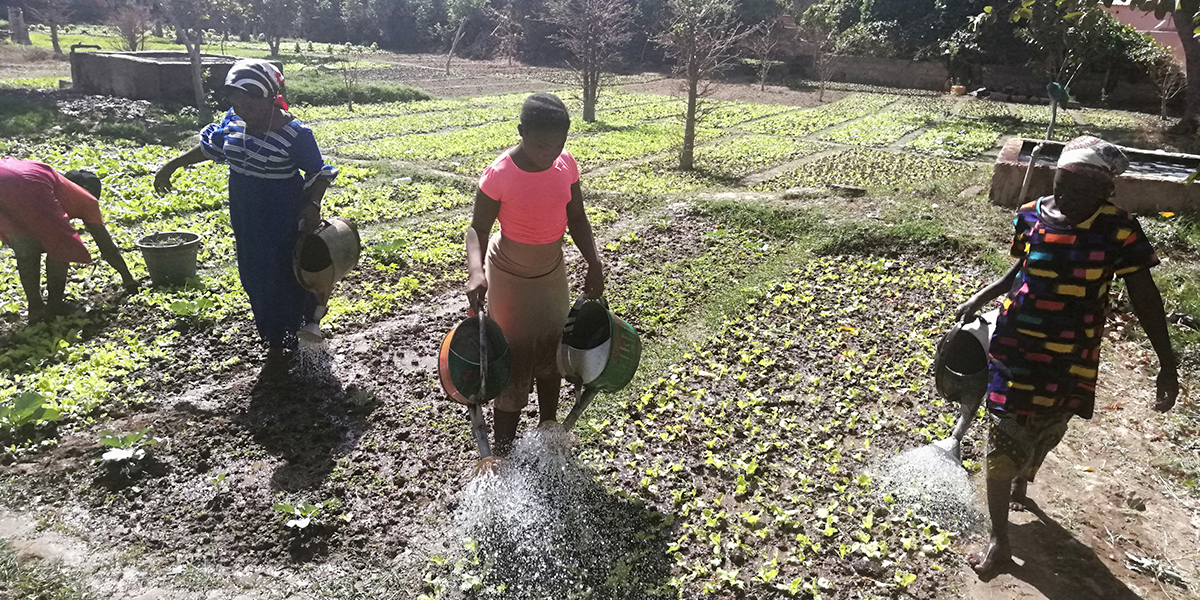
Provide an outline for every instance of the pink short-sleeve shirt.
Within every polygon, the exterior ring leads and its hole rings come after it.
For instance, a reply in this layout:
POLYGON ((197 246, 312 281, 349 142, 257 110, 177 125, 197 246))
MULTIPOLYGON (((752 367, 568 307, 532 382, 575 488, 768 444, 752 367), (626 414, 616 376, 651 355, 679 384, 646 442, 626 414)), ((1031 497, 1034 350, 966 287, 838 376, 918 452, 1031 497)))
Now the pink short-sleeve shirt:
POLYGON ((579 181, 579 171, 575 159, 564 150, 549 169, 539 172, 526 172, 517 167, 507 153, 496 159, 483 173, 479 182, 479 189, 489 197, 500 202, 501 206, 498 217, 502 234, 510 240, 527 244, 548 244, 558 241, 565 233, 567 222, 566 206, 571 201, 571 186, 579 181))

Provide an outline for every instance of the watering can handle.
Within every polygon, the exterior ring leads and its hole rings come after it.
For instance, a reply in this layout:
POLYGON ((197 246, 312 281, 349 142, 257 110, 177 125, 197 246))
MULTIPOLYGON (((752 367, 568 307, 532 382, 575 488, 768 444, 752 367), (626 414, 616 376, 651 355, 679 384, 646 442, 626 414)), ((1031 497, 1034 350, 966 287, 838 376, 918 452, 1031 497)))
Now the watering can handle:
POLYGON ((581 295, 573 305, 573 309, 578 309, 588 302, 599 302, 606 310, 610 308, 607 299, 603 295, 598 298, 590 298, 581 295))
POLYGON ((487 391, 488 356, 487 341, 487 332, 485 311, 481 308, 477 314, 480 333, 479 345, 480 351, 479 363, 480 367, 480 382, 479 391, 474 399, 477 403, 486 397, 487 391))

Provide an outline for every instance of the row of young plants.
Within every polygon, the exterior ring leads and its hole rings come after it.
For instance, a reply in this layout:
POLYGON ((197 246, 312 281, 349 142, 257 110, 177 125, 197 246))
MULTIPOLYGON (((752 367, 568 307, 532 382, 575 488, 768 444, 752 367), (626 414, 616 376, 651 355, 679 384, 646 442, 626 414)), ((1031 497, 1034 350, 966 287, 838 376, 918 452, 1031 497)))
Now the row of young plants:
POLYGON ((853 148, 819 158, 767 180, 755 188, 767 191, 779 191, 799 186, 808 187, 833 185, 837 184, 890 189, 910 189, 932 182, 965 177, 976 168, 968 163, 907 153, 895 153, 869 149, 853 148))
POLYGON ((742 136, 718 138, 695 148, 695 170, 686 172, 677 170, 677 161, 672 154, 646 163, 621 167, 595 177, 586 177, 583 185, 596 189, 635 194, 675 194, 699 189, 731 187, 746 176, 827 149, 822 144, 793 139, 751 134, 742 136))
POLYGON ((888 146, 907 134, 942 120, 953 111, 953 104, 945 99, 915 97, 902 99, 884 112, 866 117, 835 129, 821 136, 821 140, 861 146, 888 146))
POLYGON ((873 114, 897 100, 896 96, 860 93, 850 95, 837 101, 818 107, 766 118, 751 122, 743 126, 746 130, 758 133, 788 137, 802 137, 845 122, 873 114))

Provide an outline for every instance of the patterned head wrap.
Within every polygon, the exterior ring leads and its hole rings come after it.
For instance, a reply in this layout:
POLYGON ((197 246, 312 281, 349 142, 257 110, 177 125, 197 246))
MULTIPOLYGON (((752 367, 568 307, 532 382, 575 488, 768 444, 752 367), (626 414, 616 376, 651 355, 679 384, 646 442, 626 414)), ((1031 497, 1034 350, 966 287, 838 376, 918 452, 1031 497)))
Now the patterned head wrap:
POLYGON ((284 77, 281 71, 268 61, 257 59, 244 59, 235 63, 230 69, 225 79, 225 86, 243 91, 248 94, 262 98, 274 98, 277 105, 286 110, 287 106, 282 97, 279 93, 284 83, 284 77))
POLYGON ((1111 179, 1124 172, 1129 167, 1129 160, 1126 156, 1117 146, 1093 136, 1081 136, 1070 141, 1063 150, 1057 164, 1057 168, 1073 171, 1084 172, 1101 176, 1111 179))

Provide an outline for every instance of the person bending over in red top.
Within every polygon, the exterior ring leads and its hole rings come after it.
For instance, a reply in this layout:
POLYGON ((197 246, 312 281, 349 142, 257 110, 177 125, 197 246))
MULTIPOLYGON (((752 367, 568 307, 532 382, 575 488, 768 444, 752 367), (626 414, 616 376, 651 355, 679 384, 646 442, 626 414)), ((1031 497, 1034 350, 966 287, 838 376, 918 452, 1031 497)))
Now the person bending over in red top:
POLYGON ((1129 163, 1119 148, 1095 137, 1083 136, 1066 145, 1057 165, 1053 194, 1021 207, 1016 217, 1011 255, 1018 260, 1006 275, 978 292, 958 308, 956 315, 964 319, 995 298, 1007 293, 990 345, 991 380, 986 401, 991 420, 986 462, 988 503, 993 532, 988 546, 968 559, 978 572, 986 572, 1011 561, 1007 517, 1010 501, 1027 504, 1026 490, 1049 451, 1061 441, 1073 416, 1092 418, 1102 336, 1106 318, 1110 285, 1115 276, 1124 279, 1134 311, 1160 361, 1154 410, 1164 413, 1174 405, 1179 389, 1175 358, 1170 344, 1161 296, 1149 270, 1160 262, 1135 218, 1107 201, 1114 191, 1114 179, 1129 163))
POLYGON ((588 266, 583 293, 589 298, 600 298, 604 289, 604 274, 584 206, 577 163, 564 148, 570 125, 568 109, 556 95, 541 93, 529 96, 522 105, 518 129, 522 142, 502 154, 483 172, 475 200, 472 224, 465 235, 469 276, 466 293, 472 308, 478 310, 485 300, 491 317, 499 324, 509 343, 512 361, 509 384, 496 400, 493 422, 494 442, 498 456, 508 452, 516 434, 521 410, 527 405, 530 390, 536 381, 540 424, 556 422, 561 378, 556 365, 556 354, 571 303, 562 252, 563 234, 568 230, 588 266), (501 232, 490 234, 497 219, 501 232))
POLYGON ((120 274, 126 289, 134 289, 138 286, 103 221, 98 200, 101 191, 99 179, 89 172, 71 171, 65 176, 41 162, 5 158, 0 161, 0 241, 13 249, 20 280, 28 302, 28 313, 30 322, 71 312, 75 309, 63 300, 67 275, 67 262, 90 263, 91 257, 69 219, 80 218, 100 249, 102 258, 120 274), (42 252, 46 253, 47 299, 41 296, 40 261, 42 252))

